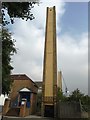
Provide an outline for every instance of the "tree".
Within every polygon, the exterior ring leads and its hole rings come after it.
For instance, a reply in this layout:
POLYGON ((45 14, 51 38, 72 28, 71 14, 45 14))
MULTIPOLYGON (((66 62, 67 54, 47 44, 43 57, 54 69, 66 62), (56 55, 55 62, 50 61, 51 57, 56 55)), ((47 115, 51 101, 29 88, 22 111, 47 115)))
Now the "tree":
POLYGON ((70 100, 68 101, 77 101, 81 100, 84 96, 84 94, 82 94, 78 88, 77 89, 73 91, 71 95, 70 95, 68 99, 70 100))
MULTIPOLYGON (((11 70, 13 69, 13 68, 10 63, 11 61, 11 57, 15 52, 16 54, 16 50, 14 44, 15 41, 12 39, 11 34, 7 29, 3 28, 2 29, 2 33, 1 31, 2 35, 2 92, 3 94, 8 93, 9 93, 10 89, 11 82, 10 77, 11 70)), ((2 8, 1 12, 2 16, 2 26, 5 26, 9 24, 10 22, 6 20, 5 11, 6 9, 11 20, 12 25, 14 22, 14 18, 21 18, 26 20, 30 19, 31 20, 35 18, 31 12, 31 9, 35 6, 33 5, 40 2, 34 2, 34 0, 31 2, 2 2, 2 8)), ((0 20, 1 22, 1 18, 0 20)))
POLYGON ((60 87, 58 87, 57 94, 57 100, 60 101, 58 100, 63 101, 67 101, 67 97, 64 95, 63 94, 62 89, 61 91, 60 87))
POLYGON ((84 98, 81 99, 82 106, 85 111, 90 111, 90 96, 86 95, 82 97, 84 98))
POLYGON ((61 92, 60 88, 58 88, 58 93, 57 94, 58 98, 58 102, 60 100, 62 102, 73 102, 71 101, 77 102, 81 102, 81 103, 83 110, 88 111, 90 111, 90 96, 86 95, 85 95, 82 93, 81 92, 78 88, 71 93, 71 95, 69 95, 69 97, 64 96, 62 90, 61 92))
POLYGON ((82 98, 82 104, 85 105, 90 105, 90 96, 86 95, 82 98))
POLYGON ((2 5, 2 9, 3 7, 2 12, 2 23, 4 26, 10 23, 10 22, 6 20, 5 11, 4 12, 5 8, 8 12, 9 17, 10 16, 11 22, 13 25, 14 21, 14 18, 21 18, 26 20, 30 19, 28 20, 33 20, 35 18, 33 14, 32 15, 31 10, 34 6, 34 4, 38 3, 39 5, 39 1, 37 2, 35 2, 31 1, 33 2, 3 2, 2 5))
POLYGON ((3 94, 7 93, 8 94, 10 90, 11 80, 10 79, 10 75, 11 71, 13 68, 10 63, 11 61, 11 57, 15 52, 16 54, 15 44, 14 46, 15 40, 12 39, 11 34, 8 30, 9 29, 3 28, 2 29, 2 92, 3 94))

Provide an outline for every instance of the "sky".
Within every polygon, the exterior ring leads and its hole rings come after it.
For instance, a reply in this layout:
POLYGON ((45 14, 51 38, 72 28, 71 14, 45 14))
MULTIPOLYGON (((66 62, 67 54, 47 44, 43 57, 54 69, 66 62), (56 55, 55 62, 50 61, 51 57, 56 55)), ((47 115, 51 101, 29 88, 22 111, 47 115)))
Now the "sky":
MULTIPOLYGON (((58 70, 61 70, 66 84, 68 89, 70 93, 77 88, 81 90, 82 92, 87 94, 88 92, 88 3, 82 2, 62 2, 62 0, 57 0, 57 3, 55 0, 51 3, 50 0, 47 3, 46 0, 42 0, 44 1, 39 5, 35 5, 31 12, 35 15, 35 19, 31 21, 25 21, 21 19, 15 19, 15 23, 13 25, 9 25, 9 30, 13 33, 13 37, 16 41, 15 46, 17 50, 17 54, 15 54, 12 58, 12 59, 11 63, 14 68, 12 72, 12 74, 20 73, 19 74, 23 73, 27 75, 34 81, 42 81, 43 75, 43 68, 44 50, 45 34, 46 14, 46 7, 55 6, 56 6, 56 19, 57 39, 57 59, 58 63, 57 66, 58 70)), ((63 91, 65 91, 65 86, 63 83, 63 91)))

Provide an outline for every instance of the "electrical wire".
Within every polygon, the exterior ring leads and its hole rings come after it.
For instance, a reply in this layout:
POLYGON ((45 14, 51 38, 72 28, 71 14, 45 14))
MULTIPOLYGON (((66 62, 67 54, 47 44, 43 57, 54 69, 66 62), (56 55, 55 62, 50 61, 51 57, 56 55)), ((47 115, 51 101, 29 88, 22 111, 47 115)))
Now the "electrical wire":
POLYGON ((62 74, 62 79, 64 83, 65 87, 65 93, 67 96, 67 92, 70 91, 68 89, 65 81, 63 76, 62 74))

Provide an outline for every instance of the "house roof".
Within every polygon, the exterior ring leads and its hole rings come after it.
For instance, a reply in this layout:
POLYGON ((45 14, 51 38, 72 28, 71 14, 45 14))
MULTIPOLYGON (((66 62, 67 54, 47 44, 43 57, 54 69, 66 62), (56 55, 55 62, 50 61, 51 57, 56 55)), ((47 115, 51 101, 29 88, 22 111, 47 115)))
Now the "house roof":
POLYGON ((30 92, 32 91, 27 88, 24 88, 19 91, 20 92, 30 92))
POLYGON ((14 74, 12 75, 11 76, 11 80, 29 80, 34 83, 34 86, 37 87, 38 87, 36 83, 31 80, 26 74, 14 74))

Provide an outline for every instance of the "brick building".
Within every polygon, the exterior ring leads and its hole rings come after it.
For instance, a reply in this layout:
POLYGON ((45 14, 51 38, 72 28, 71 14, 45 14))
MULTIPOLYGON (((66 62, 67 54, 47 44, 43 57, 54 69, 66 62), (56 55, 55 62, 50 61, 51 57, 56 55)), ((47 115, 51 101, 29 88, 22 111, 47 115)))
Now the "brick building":
MULTIPOLYGON (((21 108, 19 107, 23 104, 22 99, 26 99, 26 106, 25 110, 26 108, 25 112, 26 112, 25 116, 32 114, 35 114, 37 105, 37 97, 38 87, 35 82, 32 81, 27 75, 23 74, 14 74, 16 75, 11 75, 12 84, 11 89, 11 91, 9 96, 10 100, 10 108, 7 113, 7 115, 11 115, 14 113, 11 113, 14 107, 14 109, 21 108)), ((16 115, 19 116, 19 115, 20 114, 16 115)))

